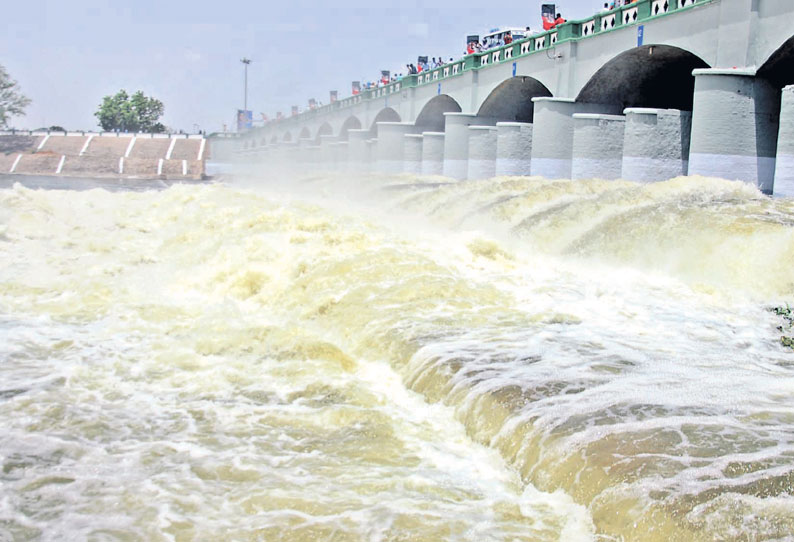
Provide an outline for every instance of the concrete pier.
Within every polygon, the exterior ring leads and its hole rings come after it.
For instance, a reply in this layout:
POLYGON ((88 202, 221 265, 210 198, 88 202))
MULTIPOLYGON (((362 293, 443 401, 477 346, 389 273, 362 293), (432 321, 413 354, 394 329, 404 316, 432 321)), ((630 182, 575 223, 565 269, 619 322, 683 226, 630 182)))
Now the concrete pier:
POLYGON ((403 172, 417 175, 421 174, 422 166, 422 158, 423 136, 420 134, 404 134, 404 161, 403 172))
POLYGON ((376 170, 386 173, 400 173, 403 171, 404 155, 404 144, 405 140, 404 135, 411 133, 415 130, 413 123, 393 122, 377 122, 379 146, 378 145, 376 170))
POLYGON ((531 157, 533 174, 549 178, 570 178, 572 170, 573 128, 573 115, 577 110, 575 99, 561 98, 537 97, 532 99, 534 106, 533 139, 531 157))
POLYGON ((788 86, 783 89, 781 101, 780 120, 778 136, 776 162, 773 194, 781 196, 794 197, 794 86, 788 86))
POLYGON ((311 145, 302 150, 302 159, 306 161, 308 171, 316 171, 321 168, 320 159, 321 161, 321 147, 317 145, 311 145))
POLYGON ((577 103, 574 99, 546 97, 536 97, 532 99, 534 106, 534 113, 532 143, 532 174, 552 179, 559 178, 571 178, 572 170, 574 122, 573 115, 577 113, 610 114, 621 114, 621 108, 609 105, 585 103, 577 103))
POLYGON ((442 132, 423 132, 422 155, 422 160, 421 171, 422 175, 442 175, 444 162, 444 144, 445 134, 442 132))
POLYGON ((496 168, 497 132, 498 128, 490 126, 469 126, 468 149, 468 158, 467 179, 488 179, 495 175, 496 168))
POLYGON ((353 171, 367 171, 369 168, 369 156, 367 140, 370 136, 370 131, 366 129, 352 129, 348 131, 348 157, 349 169, 353 171))
POLYGON ((596 178, 612 180, 621 178, 625 121, 624 116, 581 113, 573 114, 574 129, 571 179, 587 179, 596 178))
POLYGON ((348 157, 349 145, 347 141, 339 141, 333 144, 335 150, 334 152, 336 160, 336 169, 342 171, 348 170, 349 162, 348 163, 349 158, 348 157))
POLYGON ((445 112, 445 123, 443 175, 460 180, 466 179, 468 172, 468 126, 478 123, 477 114, 445 112))
POLYGON ((337 142, 337 137, 332 135, 322 135, 319 137, 320 141, 320 170, 328 170, 336 168, 336 148, 331 144, 337 142))
POLYGON ((778 132, 777 119, 780 107, 779 93, 768 81, 754 77, 755 69, 697 69, 693 71, 695 83, 689 167, 689 174, 719 177, 731 180, 741 180, 753 184, 766 193, 771 193, 774 179, 775 160, 778 132))
POLYGON ((529 123, 511 122, 500 122, 496 123, 497 131, 497 142, 495 176, 525 176, 531 174, 531 160, 533 125, 529 123))
POLYGON ((628 108, 624 110, 626 121, 623 150, 622 177, 627 180, 646 182, 662 181, 687 174, 690 142, 692 112, 669 109, 637 108, 628 108))
POLYGON ((369 166, 369 171, 376 171, 376 166, 378 147, 378 138, 367 139, 367 151, 369 166))

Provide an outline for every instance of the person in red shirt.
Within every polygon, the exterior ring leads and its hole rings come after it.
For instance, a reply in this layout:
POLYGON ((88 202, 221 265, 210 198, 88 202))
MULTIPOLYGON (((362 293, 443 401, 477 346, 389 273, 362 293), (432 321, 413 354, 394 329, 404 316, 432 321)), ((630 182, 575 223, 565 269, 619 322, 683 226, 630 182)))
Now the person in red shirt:
POLYGON ((557 26, 567 22, 566 19, 562 18, 561 14, 559 13, 557 13, 556 18, 554 22, 554 26, 557 26))
POLYGON ((512 43, 513 39, 511 33, 509 32, 507 32, 504 38, 504 44, 506 45, 512 43))

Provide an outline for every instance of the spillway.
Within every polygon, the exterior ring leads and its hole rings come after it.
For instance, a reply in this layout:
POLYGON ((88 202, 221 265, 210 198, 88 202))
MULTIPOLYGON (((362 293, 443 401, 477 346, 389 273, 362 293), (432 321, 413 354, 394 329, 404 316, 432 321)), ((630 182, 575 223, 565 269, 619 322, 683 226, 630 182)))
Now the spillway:
POLYGON ((348 173, 290 178, 270 177, 148 190, 40 190, 14 184, 0 193, 0 539, 375 541, 617 540, 638 541, 791 540, 794 524, 794 353, 780 345, 780 318, 768 309, 794 301, 794 202, 766 197, 747 183, 683 177, 660 183, 503 177, 454 183, 447 179, 348 173))

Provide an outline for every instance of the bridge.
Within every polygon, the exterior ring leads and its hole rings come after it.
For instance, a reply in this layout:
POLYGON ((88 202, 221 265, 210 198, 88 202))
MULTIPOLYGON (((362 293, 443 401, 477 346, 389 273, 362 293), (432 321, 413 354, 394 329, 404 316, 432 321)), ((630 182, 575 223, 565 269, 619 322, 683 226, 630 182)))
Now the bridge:
POLYGON ((315 166, 446 175, 455 179, 480 178, 501 174, 536 175, 552 178, 624 178, 642 181, 664 180, 681 174, 699 174, 748 181, 767 193, 794 195, 794 85, 794 12, 793 0, 639 0, 633 4, 562 25, 499 48, 491 49, 303 113, 271 122, 237 140, 237 154, 252 161, 287 160, 300 151, 315 166))

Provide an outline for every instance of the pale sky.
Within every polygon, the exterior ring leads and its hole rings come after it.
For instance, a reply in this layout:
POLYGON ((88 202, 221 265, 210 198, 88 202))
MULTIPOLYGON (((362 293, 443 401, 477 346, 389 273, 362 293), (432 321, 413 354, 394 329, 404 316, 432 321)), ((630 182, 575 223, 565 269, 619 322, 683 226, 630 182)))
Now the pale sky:
MULTIPOLYGON (((551 0, 497 1, 406 0, 390 3, 357 0, 330 2, 287 0, 281 2, 230 0, 224 2, 149 0, 112 1, 86 0, 44 0, 37 2, 10 2, 3 9, 3 28, 0 34, 0 62, 20 85, 22 92, 33 100, 25 117, 12 118, 10 125, 26 130, 57 124, 71 130, 98 130, 94 114, 103 96, 123 88, 133 93, 137 89, 164 102, 163 124, 174 129, 220 131, 224 123, 233 130, 237 109, 243 108, 243 56, 253 60, 248 72, 248 104, 256 119, 262 111, 273 117, 278 110, 288 114, 293 104, 305 109, 310 97, 328 104, 330 90, 338 90, 340 99, 349 96, 352 80, 376 80, 382 68, 400 72, 419 55, 460 58, 467 34, 483 34, 496 26, 540 27, 540 5, 551 0)), ((571 20, 596 13, 605 0, 557 0, 558 11, 571 20)))

